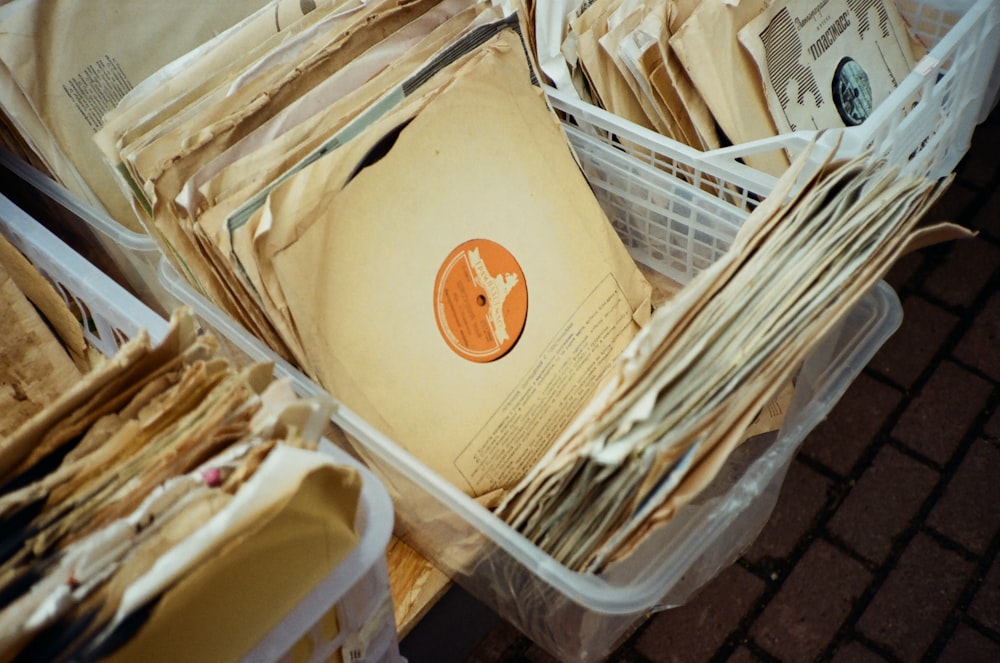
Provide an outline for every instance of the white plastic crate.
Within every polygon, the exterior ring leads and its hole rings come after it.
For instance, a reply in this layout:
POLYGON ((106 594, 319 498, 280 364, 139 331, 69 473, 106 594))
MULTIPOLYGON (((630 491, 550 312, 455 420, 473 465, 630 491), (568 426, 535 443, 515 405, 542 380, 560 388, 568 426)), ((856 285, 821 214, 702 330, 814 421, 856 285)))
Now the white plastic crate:
MULTIPOLYGON (((975 125, 984 120, 997 100, 1000 72, 997 55, 1000 50, 1000 3, 996 0, 897 0, 897 6, 910 27, 930 49, 913 70, 862 125, 841 130, 840 156, 857 156, 870 146, 893 162, 935 179, 950 174, 967 151, 975 125)), ((750 209, 771 191, 776 178, 739 161, 745 156, 784 149, 792 156, 800 154, 818 132, 805 130, 704 152, 663 136, 582 101, 571 94, 550 88, 546 91, 553 106, 564 116, 566 124, 579 129, 570 139, 588 135, 628 152, 663 171, 692 182, 735 208, 750 209)), ((833 146, 834 132, 825 132, 820 138, 821 145, 833 146)), ((602 189, 604 182, 592 180, 592 185, 602 189)), ((814 151, 815 159, 827 151, 814 151)))
MULTIPOLYGON (((566 661, 596 660, 608 653, 631 628, 653 611, 680 605, 697 589, 740 555, 750 545, 771 512, 788 465, 807 433, 823 419, 866 363, 901 322, 901 309, 895 294, 883 282, 864 298, 824 340, 800 371, 782 430, 740 446, 708 489, 629 558, 600 575, 577 573, 564 567, 347 408, 341 406, 333 418, 388 487, 396 505, 397 535, 550 653, 566 661)), ((727 249, 747 212, 588 136, 574 137, 583 169, 634 258, 684 284, 727 249)), ((164 259, 160 269, 165 290, 197 311, 201 318, 251 356, 272 358, 282 373, 291 377, 301 394, 322 392, 318 385, 284 361, 190 288, 164 259)), ((687 167, 703 166, 695 159, 687 167)))
MULTIPOLYGON (((244 659, 251 661, 329 661, 339 650, 344 663, 368 661, 379 663, 400 661, 385 552, 393 527, 392 502, 383 484, 364 466, 328 441, 323 439, 319 448, 340 463, 357 469, 363 481, 356 526, 360 541, 343 561, 286 615, 285 619, 262 637, 244 659), (339 632, 331 638, 331 624, 337 625, 339 632)), ((70 305, 83 313, 85 337, 92 345, 106 355, 112 355, 124 341, 145 328, 154 342, 164 337, 168 327, 167 322, 83 258, 4 196, 0 195, 0 232, 18 248, 52 283, 70 305)))

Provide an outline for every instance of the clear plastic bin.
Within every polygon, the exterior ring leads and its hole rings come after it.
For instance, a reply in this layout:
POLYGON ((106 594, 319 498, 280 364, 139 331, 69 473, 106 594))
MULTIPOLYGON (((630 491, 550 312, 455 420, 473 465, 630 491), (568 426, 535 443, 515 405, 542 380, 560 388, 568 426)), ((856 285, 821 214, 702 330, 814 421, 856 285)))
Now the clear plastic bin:
MULTIPOLYGON (((897 0, 898 9, 911 28, 930 49, 905 79, 862 125, 842 130, 841 156, 856 156, 872 145, 892 161, 935 179, 950 174, 968 150, 974 127, 985 119, 996 102, 1000 85, 1000 3, 996 0, 897 0)), ((731 205, 750 209, 771 191, 776 178, 742 163, 741 157, 783 149, 792 156, 800 154, 818 132, 805 130, 704 152, 665 137, 580 100, 575 95, 549 88, 547 92, 553 105, 580 134, 592 136, 624 150, 670 174, 689 180, 731 205)), ((832 148, 833 131, 820 136, 820 144, 832 148)))
MULTIPOLYGON (((358 544, 339 565, 316 586, 284 619, 262 638, 246 656, 246 660, 263 661, 289 660, 304 661, 329 661, 339 651, 343 661, 395 662, 400 660, 385 553, 393 527, 393 504, 383 484, 366 468, 327 440, 322 440, 320 449, 340 463, 356 468, 362 474, 363 484, 356 527, 360 537, 358 544), (331 638, 331 624, 337 624, 339 632, 331 638)), ((166 320, 145 306, 121 286, 91 264, 4 196, 0 195, 0 230, 52 283, 70 305, 78 307, 90 324, 83 325, 85 336, 92 345, 106 355, 113 354, 124 341, 146 328, 153 342, 162 338, 168 329, 166 320)))
POLYGON ((93 263, 138 297, 142 302, 162 315, 167 316, 169 299, 165 297, 157 277, 158 264, 161 253, 153 238, 146 234, 133 231, 120 224, 105 213, 84 202, 60 184, 14 155, 0 148, 0 167, 15 178, 9 180, 5 192, 9 197, 16 197, 14 202, 52 230, 57 230, 63 240, 93 263))
MULTIPOLYGON (((738 448, 710 487, 633 555, 599 576, 568 570, 344 406, 332 418, 389 488, 396 506, 397 534, 471 593, 553 655, 568 661, 599 660, 651 612, 683 604, 693 592, 733 561, 753 542, 772 510, 788 465, 808 432, 824 418, 862 368, 901 322, 901 307, 891 288, 881 282, 840 322, 805 363, 797 377, 792 402, 780 432, 758 437, 738 448)), ((637 260, 684 284, 727 249, 746 213, 731 204, 635 159, 597 139, 581 134, 573 138, 584 170, 614 225, 637 260)), ((280 372, 290 376, 301 393, 317 393, 321 387, 285 362, 189 287, 165 260, 160 262, 164 289, 195 309, 204 320, 249 355, 274 359, 280 372)))

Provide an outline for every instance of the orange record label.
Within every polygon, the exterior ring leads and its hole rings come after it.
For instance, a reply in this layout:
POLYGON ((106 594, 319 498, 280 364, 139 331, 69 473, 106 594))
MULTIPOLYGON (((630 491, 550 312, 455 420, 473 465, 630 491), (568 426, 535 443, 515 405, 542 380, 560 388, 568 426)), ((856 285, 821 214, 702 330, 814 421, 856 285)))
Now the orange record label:
POLYGON ((523 330, 527 315, 527 289, 523 272, 511 253, 502 246, 489 240, 477 239, 462 243, 450 253, 437 274, 434 290, 434 307, 436 320, 440 333, 449 347, 461 357, 475 362, 490 362, 503 356, 515 345, 523 330))

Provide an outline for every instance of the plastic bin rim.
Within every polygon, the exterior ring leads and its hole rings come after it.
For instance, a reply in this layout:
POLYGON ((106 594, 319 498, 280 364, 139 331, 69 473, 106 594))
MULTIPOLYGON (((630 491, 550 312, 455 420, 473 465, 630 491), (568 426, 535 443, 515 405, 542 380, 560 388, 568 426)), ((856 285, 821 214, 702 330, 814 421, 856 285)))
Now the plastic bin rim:
POLYGON ((114 220, 105 212, 84 202, 77 196, 73 194, 63 186, 14 156, 5 149, 0 148, 0 164, 75 215, 87 222, 92 227, 109 239, 127 249, 140 252, 159 252, 155 240, 148 235, 132 231, 114 220))

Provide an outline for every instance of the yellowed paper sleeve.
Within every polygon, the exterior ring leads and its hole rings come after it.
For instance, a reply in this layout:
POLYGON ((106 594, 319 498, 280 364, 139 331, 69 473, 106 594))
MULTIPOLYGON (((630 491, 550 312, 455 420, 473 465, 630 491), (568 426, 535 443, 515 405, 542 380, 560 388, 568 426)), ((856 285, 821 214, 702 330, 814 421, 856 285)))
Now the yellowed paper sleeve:
MULTIPOLYGON (((717 122, 732 143, 741 143, 775 136, 778 132, 769 112, 757 68, 738 40, 738 31, 768 7, 767 0, 706 0, 699 4, 671 36, 669 43, 717 122)), ((776 176, 787 168, 788 162, 781 150, 745 157, 750 166, 776 176)))

